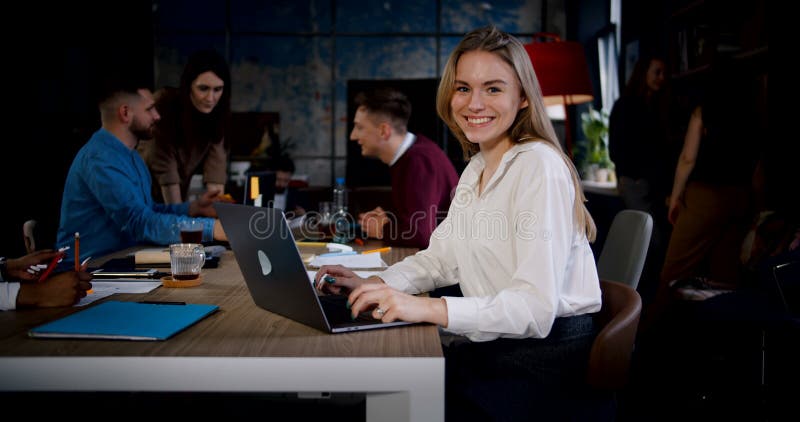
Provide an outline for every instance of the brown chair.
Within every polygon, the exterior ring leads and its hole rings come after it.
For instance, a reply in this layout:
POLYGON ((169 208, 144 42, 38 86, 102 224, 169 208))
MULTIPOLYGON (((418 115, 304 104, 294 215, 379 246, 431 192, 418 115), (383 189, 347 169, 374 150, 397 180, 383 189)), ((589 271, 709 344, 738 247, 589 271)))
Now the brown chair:
POLYGON ((632 288, 624 284, 617 282, 601 280, 602 302, 602 307, 595 317, 595 323, 599 330, 598 334, 592 345, 587 372, 587 383, 592 389, 609 392, 614 392, 625 386, 627 382, 642 305, 640 295, 632 288))

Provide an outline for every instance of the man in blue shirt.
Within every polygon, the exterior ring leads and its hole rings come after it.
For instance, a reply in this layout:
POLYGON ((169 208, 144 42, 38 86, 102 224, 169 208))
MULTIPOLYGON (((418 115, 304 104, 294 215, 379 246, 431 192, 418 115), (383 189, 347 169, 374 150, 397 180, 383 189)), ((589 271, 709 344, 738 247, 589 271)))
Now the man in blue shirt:
MULTIPOLYGON (((57 245, 68 246, 73 244, 73 235, 80 232, 80 257, 97 257, 139 244, 167 244, 180 242, 178 226, 180 220, 198 216, 217 217, 212 205, 218 198, 218 192, 207 192, 194 202, 168 205, 154 203, 151 194, 151 174, 136 149, 139 140, 151 138, 155 124, 160 118, 155 106, 152 93, 145 83, 138 82, 133 78, 124 81, 125 76, 107 81, 101 89, 98 101, 102 125, 77 154, 68 172, 62 199, 60 224, 57 236, 57 245)), ((203 241, 228 240, 217 218, 201 218, 204 223, 203 241)), ((75 253, 69 248, 68 255, 75 253)))

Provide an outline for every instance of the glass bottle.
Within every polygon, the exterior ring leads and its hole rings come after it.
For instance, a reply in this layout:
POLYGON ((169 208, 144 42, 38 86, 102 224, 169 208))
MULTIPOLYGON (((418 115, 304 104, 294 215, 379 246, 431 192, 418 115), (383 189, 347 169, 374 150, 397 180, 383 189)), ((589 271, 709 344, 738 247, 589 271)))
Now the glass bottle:
POLYGON ((352 232, 355 225, 351 215, 348 212, 348 196, 349 192, 345 184, 345 179, 339 176, 336 181, 333 191, 334 210, 332 231, 333 233, 333 241, 339 243, 346 243, 354 239, 352 232))

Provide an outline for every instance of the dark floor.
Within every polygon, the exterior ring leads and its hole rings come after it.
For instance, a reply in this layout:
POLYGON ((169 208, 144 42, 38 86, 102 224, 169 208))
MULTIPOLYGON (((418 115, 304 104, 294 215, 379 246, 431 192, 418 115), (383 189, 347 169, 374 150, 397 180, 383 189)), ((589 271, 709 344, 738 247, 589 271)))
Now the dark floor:
POLYGON ((116 419, 149 421, 156 420, 173 420, 177 421, 198 420, 243 421, 305 421, 309 420, 353 422, 364 421, 366 417, 366 403, 364 394, 336 394, 323 398, 298 398, 297 394, 212 393, 89 393, 0 393, 0 409, 17 409, 29 415, 35 415, 37 421, 47 417, 62 419, 67 415, 77 416, 81 421, 107 421, 116 419))
MULTIPOLYGON (((784 409, 795 409, 800 402, 789 408, 789 391, 798 392, 800 352, 800 320, 786 316, 786 304, 776 303, 774 294, 762 285, 732 294, 722 295, 699 302, 676 302, 659 321, 638 335, 632 363, 630 384, 618 396, 617 420, 622 422, 659 420, 760 421, 798 420, 797 413, 780 412, 784 409)), ((654 299, 671 226, 662 219, 656 222, 660 240, 652 241, 638 287, 645 312, 654 299)), ((605 236, 613 217, 624 207, 618 197, 587 194, 587 204, 598 226, 598 240, 591 245, 596 257, 602 249, 605 236)), ((794 281, 794 297, 800 296, 800 283, 794 281)), ((788 280, 800 280, 800 274, 784 276, 788 280)), ((793 314, 798 316, 800 309, 795 308, 793 314)), ((770 277, 759 277, 764 283, 770 277)))
POLYGON ((659 323, 639 334, 633 359, 630 385, 619 396, 618 421, 658 420, 756 421, 798 420, 781 410, 788 409, 788 391, 797 391, 797 360, 800 355, 800 320, 778 317, 772 312, 775 308, 752 292, 742 292, 735 294, 721 295, 702 302, 677 303, 659 323))

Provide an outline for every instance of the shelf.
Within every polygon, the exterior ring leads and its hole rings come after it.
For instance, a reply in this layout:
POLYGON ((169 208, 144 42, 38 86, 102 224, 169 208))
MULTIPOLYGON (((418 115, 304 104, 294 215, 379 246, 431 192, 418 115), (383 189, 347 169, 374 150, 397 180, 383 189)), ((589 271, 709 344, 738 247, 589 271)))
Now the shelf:
MULTIPOLYGON (((768 52, 768 46, 762 46, 754 48, 740 51, 732 55, 733 58, 739 60, 747 60, 756 59, 766 55, 768 52)), ((697 76, 709 70, 710 70, 711 64, 706 64, 671 75, 672 80, 684 79, 697 76)))
POLYGON ((599 194, 609 196, 619 196, 617 189, 617 185, 616 181, 612 182, 599 182, 588 180, 582 179, 581 182, 584 192, 599 194))
POLYGON ((705 0, 696 0, 679 9, 672 13, 671 18, 678 18, 688 14, 696 10, 705 4, 705 0))
POLYGON ((701 74, 706 71, 710 70, 710 64, 706 64, 691 69, 674 74, 672 77, 673 80, 683 79, 687 78, 701 74))
POLYGON ((746 59, 756 58, 762 55, 766 55, 768 52, 768 45, 764 45, 766 46, 762 46, 746 50, 739 52, 733 55, 734 58, 743 60, 746 59))
POLYGON ((693 79, 708 72, 715 56, 719 54, 729 56, 747 65, 754 64, 766 57, 768 50, 768 42, 764 20, 766 15, 766 0, 737 0, 732 2, 717 0, 673 1, 674 8, 669 19, 669 62, 672 74, 671 80, 693 79))

